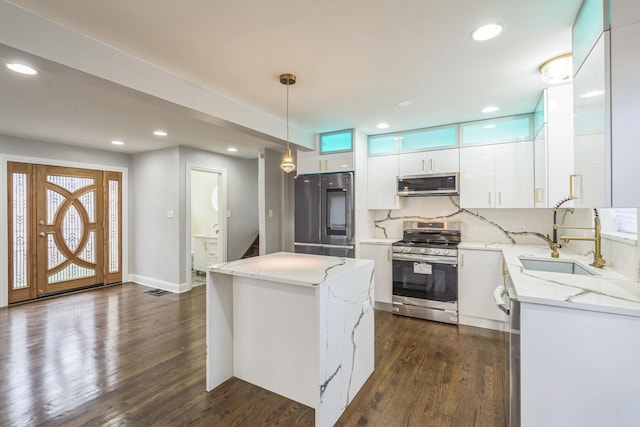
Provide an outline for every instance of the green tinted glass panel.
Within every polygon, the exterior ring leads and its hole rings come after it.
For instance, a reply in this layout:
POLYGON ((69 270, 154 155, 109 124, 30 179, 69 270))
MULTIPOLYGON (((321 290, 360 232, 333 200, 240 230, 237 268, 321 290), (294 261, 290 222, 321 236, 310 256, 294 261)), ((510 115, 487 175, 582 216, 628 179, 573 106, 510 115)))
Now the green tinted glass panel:
POLYGON ((608 0, 585 0, 576 18, 572 31, 573 72, 575 76, 591 49, 594 45, 603 31, 609 27, 605 28, 604 8, 606 7, 603 2, 608 4, 608 0))
POLYGON ((384 135, 377 135, 369 136, 368 141, 368 151, 369 155, 376 155, 397 153, 397 142, 398 134, 386 134, 384 135))
POLYGON ((353 142, 353 133, 350 129, 346 131, 334 132, 320 135, 320 153, 323 154, 336 152, 351 151, 353 142))
POLYGON ((533 114, 533 135, 537 135, 542 128, 545 122, 544 117, 544 91, 539 99, 533 114))
POLYGON ((526 115, 515 116, 465 123, 461 124, 461 145, 467 145, 527 140, 532 140, 531 129, 532 121, 530 113, 526 115))
POLYGON ((428 149, 445 147, 457 145, 457 126, 449 126, 445 127, 431 128, 408 132, 404 132, 400 134, 401 142, 401 151, 405 152, 409 151, 428 150, 428 149))

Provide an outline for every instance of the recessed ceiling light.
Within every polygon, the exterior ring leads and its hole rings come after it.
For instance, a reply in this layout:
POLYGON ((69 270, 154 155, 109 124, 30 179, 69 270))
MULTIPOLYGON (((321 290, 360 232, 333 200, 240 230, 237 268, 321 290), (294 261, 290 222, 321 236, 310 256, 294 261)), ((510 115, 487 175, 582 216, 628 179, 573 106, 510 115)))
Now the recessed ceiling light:
POLYGON ((117 145, 124 145, 124 142, 123 142, 119 140, 115 140, 111 141, 112 144, 117 145))
POLYGON ((6 67, 15 72, 28 75, 36 75, 37 71, 33 68, 29 66, 23 64, 15 63, 7 63, 6 67))
POLYGON ((472 33, 472 39, 479 41, 483 41, 491 39, 495 37, 500 34, 502 30, 502 26, 497 24, 489 24, 480 27, 472 33))
POLYGON ((237 152, 238 150, 237 148, 233 147, 228 147, 227 150, 229 152, 237 152))
POLYGON ((593 97, 598 96, 604 94, 604 91, 602 90, 593 90, 580 95, 580 97, 585 98, 593 97))
POLYGON ((379 123, 375 126, 379 129, 386 129, 390 127, 391 126, 387 123, 382 122, 380 123, 379 123))
POLYGON ((168 134, 168 133, 162 130, 155 130, 153 133, 154 135, 159 136, 167 136, 168 134))
POLYGON ((412 105, 412 101, 410 100, 409 100, 398 101, 397 105, 401 107, 406 107, 412 105))
POLYGON ((489 113, 494 112, 499 110, 499 108, 494 106, 489 106, 481 110, 482 113, 489 113))
POLYGON ((491 129, 496 128, 496 125, 494 124, 488 124, 490 125, 485 125, 484 128, 487 129, 491 129))

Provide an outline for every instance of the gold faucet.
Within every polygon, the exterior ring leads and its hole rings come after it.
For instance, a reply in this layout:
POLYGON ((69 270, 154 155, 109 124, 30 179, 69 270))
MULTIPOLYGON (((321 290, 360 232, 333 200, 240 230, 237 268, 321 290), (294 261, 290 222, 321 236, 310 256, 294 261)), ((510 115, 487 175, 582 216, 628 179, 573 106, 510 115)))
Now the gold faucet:
MULTIPOLYGON (((601 223, 597 209, 594 209, 594 227, 581 227, 559 226, 554 223, 554 234, 557 229, 571 229, 594 230, 594 237, 570 236, 560 236, 560 239, 567 243, 572 240, 581 241, 595 241, 594 260, 591 265, 596 268, 603 268, 606 262, 602 256, 601 249, 601 223)), ((555 251, 557 254, 557 247, 555 251)), ((552 257, 554 256, 552 252, 552 257)))

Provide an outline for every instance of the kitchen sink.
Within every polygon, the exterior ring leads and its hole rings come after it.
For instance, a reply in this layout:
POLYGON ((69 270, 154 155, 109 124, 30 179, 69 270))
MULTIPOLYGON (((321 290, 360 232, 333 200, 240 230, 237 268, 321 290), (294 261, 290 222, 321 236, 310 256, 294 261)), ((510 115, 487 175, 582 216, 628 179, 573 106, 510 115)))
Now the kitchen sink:
POLYGON ((525 270, 543 271, 568 274, 587 275, 595 275, 597 274, 584 267, 580 264, 570 260, 555 260, 540 258, 530 258, 520 257, 519 259, 522 265, 525 270))

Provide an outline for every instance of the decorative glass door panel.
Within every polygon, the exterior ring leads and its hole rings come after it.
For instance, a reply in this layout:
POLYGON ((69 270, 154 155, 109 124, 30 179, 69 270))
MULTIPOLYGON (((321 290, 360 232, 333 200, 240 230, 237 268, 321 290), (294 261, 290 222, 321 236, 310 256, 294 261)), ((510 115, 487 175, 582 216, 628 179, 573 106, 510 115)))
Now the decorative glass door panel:
POLYGON ((120 282, 122 278, 122 212, 122 182, 121 173, 113 172, 9 162, 7 189, 9 236, 8 259, 9 303, 18 302, 50 294, 89 286, 120 282))
POLYGON ((37 165, 37 205, 36 209, 38 240, 37 244, 39 255, 37 264, 38 294, 48 294, 90 285, 103 283, 102 253, 103 249, 102 192, 102 171, 37 165))

